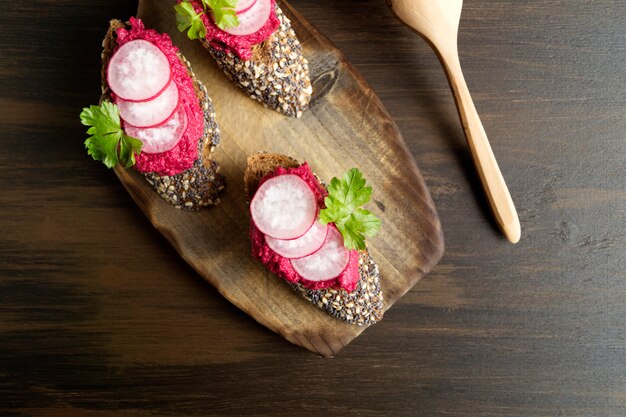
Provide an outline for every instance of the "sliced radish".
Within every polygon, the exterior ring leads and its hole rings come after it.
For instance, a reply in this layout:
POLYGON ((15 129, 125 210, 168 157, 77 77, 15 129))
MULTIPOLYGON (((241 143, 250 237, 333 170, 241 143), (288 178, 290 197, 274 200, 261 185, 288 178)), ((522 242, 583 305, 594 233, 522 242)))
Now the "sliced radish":
POLYGON ((169 62, 165 54, 156 46, 149 41, 141 40, 133 40, 121 46, 110 60, 107 71, 107 82, 112 91, 120 98, 127 101, 146 101, 158 96, 167 86, 171 78, 171 70, 169 62))
MULTIPOLYGON (((242 11, 238 14, 239 26, 222 29, 227 33, 238 36, 245 36, 256 32, 263 27, 269 18, 272 10, 272 4, 271 0, 257 0, 246 10, 242 6, 242 11)), ((245 0, 240 3, 247 3, 245 0)))
POLYGON ((349 250, 345 248, 342 235, 335 226, 328 226, 328 234, 325 242, 321 248, 313 254, 304 258, 292 259, 291 263, 295 271, 302 277, 307 280, 316 282, 329 280, 338 277, 346 268, 349 262, 349 250))
POLYGON ((127 135, 143 141, 142 152, 153 154, 160 153, 168 151, 178 144, 182 137, 187 127, 187 117, 184 109, 180 105, 172 116, 162 124, 156 127, 146 128, 141 128, 126 124, 124 128, 127 135))
POLYGON ((288 258, 299 258, 311 255, 320 249, 324 245, 328 230, 328 225, 324 224, 317 220, 306 233, 299 238, 290 240, 283 240, 272 238, 266 235, 265 240, 267 244, 273 251, 282 256, 288 258))
POLYGON ((286 174, 271 178, 263 183, 258 189, 252 200, 250 207, 252 219, 259 230, 266 235, 278 239, 295 239, 304 235, 312 226, 317 215, 317 202, 313 192, 305 181, 297 175, 286 174))
POLYGON ((250 10, 254 5, 257 1, 258 0, 239 0, 236 5, 235 10, 235 11, 238 15, 246 12, 250 10))
POLYGON ((177 107, 179 102, 179 93, 178 88, 175 82, 171 82, 162 94, 149 101, 141 102, 130 102, 118 98, 115 103, 119 106, 120 117, 127 123, 136 127, 154 127, 161 124, 170 118, 177 107))

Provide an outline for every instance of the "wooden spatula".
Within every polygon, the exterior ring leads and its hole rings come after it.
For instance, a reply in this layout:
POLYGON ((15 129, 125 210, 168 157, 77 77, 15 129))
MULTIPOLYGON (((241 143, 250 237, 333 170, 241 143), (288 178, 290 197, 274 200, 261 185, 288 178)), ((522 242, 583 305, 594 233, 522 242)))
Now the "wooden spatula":
POLYGON ((517 243, 520 238, 521 230, 517 212, 490 145, 465 81, 460 64, 457 45, 457 36, 463 0, 387 0, 388 5, 396 16, 405 24, 425 39, 435 51, 445 70, 455 99, 465 134, 473 159, 492 210, 499 226, 506 238, 513 243, 517 243))

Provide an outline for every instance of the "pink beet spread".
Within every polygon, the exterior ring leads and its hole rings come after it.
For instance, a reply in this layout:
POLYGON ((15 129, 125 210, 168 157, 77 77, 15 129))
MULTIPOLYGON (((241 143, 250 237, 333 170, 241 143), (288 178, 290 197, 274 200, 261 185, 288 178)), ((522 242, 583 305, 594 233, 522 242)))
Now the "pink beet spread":
MULTIPOLYGON (((231 51, 243 60, 249 60, 252 56, 252 47, 260 43, 269 38, 272 33, 280 26, 280 22, 275 12, 275 0, 271 0, 272 11, 268 20, 263 27, 256 32, 248 35, 242 36, 233 35, 221 30, 207 13, 203 13, 201 17, 207 30, 207 34, 205 38, 213 47, 219 50, 231 51)), ((203 11, 202 3, 198 0, 192 0, 191 2, 196 12, 199 13, 203 11)), ((180 3, 183 0, 176 0, 180 3)))
MULTIPOLYGON (((141 172, 155 172, 161 175, 174 175, 191 168, 198 155, 198 141, 203 134, 204 122, 204 115, 194 90, 193 81, 189 75, 186 67, 180 60, 177 54, 179 49, 172 44, 170 36, 166 33, 160 34, 153 30, 145 28, 142 20, 130 17, 131 30, 127 30, 123 28, 116 30, 118 48, 127 42, 138 39, 142 39, 150 42, 157 46, 167 57, 172 71, 172 82, 176 83, 179 90, 179 105, 185 110, 188 121, 187 128, 181 139, 175 147, 166 152, 153 154, 143 152, 136 156, 136 163, 134 167, 141 172)), ((111 95, 115 101, 115 94, 111 95)))
MULTIPOLYGON (((343 288, 350 293, 355 290, 360 277, 358 264, 359 254, 357 250, 351 250, 349 263, 345 270, 335 279, 319 282, 307 280, 298 274, 293 268, 289 259, 282 257, 269 248, 265 240, 264 235, 256 226, 252 221, 250 233, 252 244, 252 255, 258 259, 274 274, 290 282, 302 284, 305 287, 313 290, 317 290, 327 288, 343 288)), ((314 193, 318 201, 320 208, 324 208, 324 198, 327 192, 318 182, 307 163, 295 168, 285 168, 279 167, 273 172, 269 174, 261 181, 259 185, 268 179, 278 175, 291 174, 297 175, 306 182, 314 193)))

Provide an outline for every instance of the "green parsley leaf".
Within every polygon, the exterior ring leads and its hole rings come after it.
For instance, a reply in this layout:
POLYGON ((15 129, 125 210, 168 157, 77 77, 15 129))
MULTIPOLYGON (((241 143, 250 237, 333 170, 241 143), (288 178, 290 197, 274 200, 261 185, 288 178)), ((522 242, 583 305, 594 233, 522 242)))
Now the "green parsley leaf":
POLYGON ((140 154, 141 150, 143 144, 141 140, 135 138, 124 134, 121 139, 120 148, 120 161, 126 161, 124 165, 125 168, 132 166, 136 163, 135 157, 135 153, 140 154))
POLYGON ((231 27, 235 27, 239 25, 239 21, 235 9, 238 0, 201 0, 205 8, 211 9, 215 22, 220 29, 223 29, 231 27))
POLYGON ((381 225, 381 221, 372 213, 365 209, 359 208, 349 215, 346 221, 336 225, 344 237, 344 245, 353 249, 365 250, 365 236, 375 236, 381 225))
POLYGON ((354 168, 346 172, 341 180, 333 178, 327 188, 329 194, 325 199, 326 208, 320 211, 320 220, 324 223, 334 223, 342 234, 344 238, 344 245, 350 249, 365 250, 365 236, 375 236, 381 225, 381 221, 372 213, 360 207, 369 202, 372 194, 372 188, 366 185, 366 181, 358 169, 354 168))
POLYGON ((89 155, 95 160, 103 162, 108 168, 112 168, 119 162, 125 167, 129 167, 135 164, 135 153, 140 154, 142 146, 142 142, 125 134, 121 126, 118 107, 117 106, 105 100, 99 107, 94 105, 83 109, 80 115, 81 123, 90 128, 86 131, 90 136, 85 142, 85 146, 89 155))
POLYGON ((203 39, 206 37, 207 31, 203 21, 202 21, 201 17, 203 13, 197 13, 190 2, 184 1, 179 4, 175 5, 177 27, 180 32, 185 32, 187 29, 187 36, 191 39, 203 39))

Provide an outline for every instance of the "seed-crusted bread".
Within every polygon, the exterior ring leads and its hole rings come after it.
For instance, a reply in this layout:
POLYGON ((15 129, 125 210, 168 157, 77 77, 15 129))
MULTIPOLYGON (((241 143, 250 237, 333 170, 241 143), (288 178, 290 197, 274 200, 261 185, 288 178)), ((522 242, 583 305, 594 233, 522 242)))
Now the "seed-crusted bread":
MULTIPOLYGON (((155 173, 144 173, 146 180, 150 183, 160 196, 177 208, 188 210, 196 210, 221 203, 220 197, 225 187, 225 177, 219 173, 220 168, 217 162, 211 159, 211 154, 220 141, 220 130, 216 120, 216 116, 212 102, 205 87, 197 78, 193 72, 190 64, 183 55, 179 53, 179 58, 185 65, 194 85, 194 89, 204 116, 204 128, 202 137, 198 138, 198 156, 191 168, 178 174, 172 175, 159 175, 155 173)), ((130 28, 129 24, 118 20, 111 20, 109 29, 103 41, 102 64, 102 92, 101 101, 110 100, 111 96, 111 91, 108 85, 106 73, 109 61, 117 45, 116 38, 116 30, 122 28, 130 28)))
POLYGON ((245 94, 260 102, 265 106, 292 117, 300 117, 307 108, 311 99, 312 88, 309 76, 309 68, 307 59, 302 55, 302 46, 298 40, 289 20, 284 14, 278 5, 276 5, 276 15, 280 22, 278 29, 265 41, 253 47, 253 54, 250 60, 244 61, 231 51, 226 52, 215 48, 206 40, 202 38, 201 42, 224 72, 228 78, 241 88, 245 94))
MULTIPOLYGON (((297 283, 286 283, 302 296, 332 316, 352 324, 367 325, 375 323, 383 318, 383 295, 380 282, 379 266, 373 261, 367 250, 359 251, 359 270, 360 278, 356 288, 352 293, 342 289, 333 289, 311 290, 297 283)), ((260 181, 268 174, 278 167, 293 168, 301 165, 298 161, 285 155, 269 153, 260 153, 247 157, 247 168, 244 175, 244 185, 248 200, 252 198, 258 187, 260 181)))

